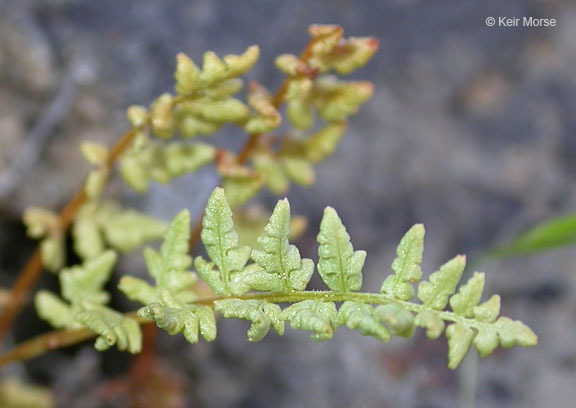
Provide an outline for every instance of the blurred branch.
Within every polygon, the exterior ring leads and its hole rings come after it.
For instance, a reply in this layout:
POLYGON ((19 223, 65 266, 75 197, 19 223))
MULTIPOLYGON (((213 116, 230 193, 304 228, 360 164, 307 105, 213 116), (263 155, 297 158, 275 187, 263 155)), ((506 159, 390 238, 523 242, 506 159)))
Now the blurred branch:
MULTIPOLYGON (((0 316, 0 341, 1 341, 24 305, 30 291, 42 273, 42 263, 39 249, 36 249, 18 276, 10 291, 11 300, 0 316)), ((82 187, 65 206, 60 214, 61 227, 65 230, 69 228, 77 212, 87 200, 83 185, 82 187)), ((136 133, 133 128, 123 135, 112 148, 108 161, 107 166, 111 169, 118 158, 121 154, 130 144, 136 133)))

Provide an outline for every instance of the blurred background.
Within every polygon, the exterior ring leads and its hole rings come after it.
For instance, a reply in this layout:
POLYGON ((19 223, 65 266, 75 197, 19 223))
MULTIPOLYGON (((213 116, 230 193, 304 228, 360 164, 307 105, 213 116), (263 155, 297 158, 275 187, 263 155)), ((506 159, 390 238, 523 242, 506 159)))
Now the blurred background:
MULTIPOLYGON (((131 104, 148 105, 157 94, 172 90, 176 54, 183 51, 198 61, 207 49, 220 54, 239 53, 252 43, 261 45, 261 59, 249 76, 276 90, 283 77, 272 65, 276 54, 299 53, 308 40, 307 26, 314 23, 341 24, 348 36, 377 36, 381 45, 377 56, 353 77, 374 81, 375 95, 350 122, 349 129, 337 153, 318 167, 317 184, 310 190, 293 187, 289 194, 294 213, 308 216, 310 227, 298 243, 304 256, 315 257, 315 237, 324 206, 335 206, 347 226, 356 248, 368 250, 364 289, 377 291, 393 260, 396 243, 411 225, 421 221, 427 228, 424 270, 426 275, 458 252, 474 256, 542 220, 576 210, 576 2, 565 0, 447 0, 439 3, 419 0, 361 1, 250 0, 245 2, 169 0, 0 0, 0 285, 9 286, 34 247, 21 223, 22 210, 34 204, 58 210, 81 184, 88 169, 77 148, 86 139, 111 144, 127 129, 124 111, 131 104), (484 20, 490 16, 557 18, 556 28, 487 27, 484 20)), ((332 341, 316 345, 305 333, 288 330, 284 337, 272 335, 256 345, 245 341, 246 322, 220 322, 216 343, 189 345, 181 338, 162 335, 159 346, 163 372, 185 407, 458 407, 459 373, 447 370, 445 337, 430 342, 420 330, 413 339, 384 344, 341 329, 332 341)), ((538 348, 501 350, 478 364, 477 407, 573 407, 576 388, 576 268, 574 247, 541 255, 479 265, 487 274, 487 292, 503 295, 503 314, 525 321, 540 337, 538 348)), ((2 374, 13 374, 53 388, 59 407, 127 406, 125 395, 111 384, 125 373, 131 357, 112 351, 100 354, 87 344, 7 368, 2 374)), ((117 181, 110 186, 111 196, 167 220, 183 207, 198 213, 218 179, 210 168, 166 186, 155 185, 149 195, 137 196, 117 181)), ((28 309, 16 324, 12 340, 19 341, 49 329, 28 309)), ((219 146, 237 150, 246 139, 239 130, 230 128, 214 139, 219 146)), ((138 256, 122 261, 118 274, 142 267, 138 256)), ((277 198, 265 192, 256 199, 270 209, 277 198)), ((39 286, 57 288, 54 276, 44 276, 39 286)), ((119 298, 115 306, 131 308, 119 298)))

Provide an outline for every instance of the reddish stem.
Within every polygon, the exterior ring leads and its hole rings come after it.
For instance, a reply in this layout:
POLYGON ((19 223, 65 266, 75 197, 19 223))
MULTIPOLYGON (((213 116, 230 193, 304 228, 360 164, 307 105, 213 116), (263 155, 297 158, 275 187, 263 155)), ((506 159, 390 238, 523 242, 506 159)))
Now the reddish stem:
MULTIPOLYGON (((43 272, 40 250, 36 249, 18 276, 10 291, 10 300, 0 317, 0 343, 18 316, 25 304, 31 290, 43 272)), ((60 213, 60 220, 63 230, 67 230, 72 223, 77 212, 88 199, 82 187, 65 206, 60 213)), ((107 164, 109 168, 113 167, 115 162, 121 154, 129 145, 136 133, 135 129, 131 129, 122 136, 111 150, 107 164)))

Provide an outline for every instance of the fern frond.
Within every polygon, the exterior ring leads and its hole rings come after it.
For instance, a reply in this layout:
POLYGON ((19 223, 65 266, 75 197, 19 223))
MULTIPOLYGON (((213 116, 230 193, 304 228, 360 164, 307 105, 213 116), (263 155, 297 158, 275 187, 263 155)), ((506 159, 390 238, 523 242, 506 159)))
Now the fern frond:
POLYGON ((318 300, 304 300, 288 307, 280 313, 280 319, 288 321, 294 329, 305 330, 309 330, 314 332, 311 336, 312 340, 323 341, 332 338, 335 330, 335 323, 337 312, 335 303, 318 300))
POLYGON ((258 241, 263 250, 256 250, 252 251, 252 259, 263 269, 260 273, 260 277, 264 274, 269 274, 268 280, 279 282, 273 286, 272 290, 276 289, 280 286, 284 292, 305 289, 312 275, 314 268, 314 264, 312 260, 308 259, 301 259, 299 251, 295 246, 290 244, 288 238, 290 231, 290 207, 288 201, 285 199, 278 202, 262 235, 258 241))
POLYGON ((328 340, 338 328, 344 326, 387 343, 391 335, 410 338, 417 327, 425 328, 428 338, 437 339, 445 330, 448 341, 450 369, 457 367, 473 343, 483 358, 499 346, 535 346, 538 337, 523 323, 500 316, 500 297, 496 295, 481 304, 485 275, 477 273, 455 293, 465 266, 465 257, 458 255, 418 285, 418 298, 422 303, 412 300, 414 293, 412 284, 422 279, 421 265, 423 249, 424 227, 420 225, 413 226, 401 240, 392 266, 393 274, 386 279, 379 294, 359 292, 362 284, 362 269, 366 255, 365 251, 355 251, 350 241, 350 237, 335 210, 329 207, 325 210, 318 237, 319 247, 318 272, 331 291, 305 290, 314 270, 314 261, 300 258, 299 250, 287 240, 290 233, 290 207, 287 199, 279 200, 258 242, 260 250, 239 246, 240 238, 234 227, 232 212, 222 188, 216 188, 208 200, 201 236, 212 263, 197 256, 195 266, 201 277, 219 294, 216 298, 195 301, 189 297, 192 279, 173 285, 179 275, 194 276, 184 270, 190 266, 187 250, 190 222, 187 211, 177 215, 168 229, 160 253, 147 249, 145 255, 149 271, 156 281, 156 287, 133 277, 122 278, 121 289, 130 297, 147 305, 138 312, 141 317, 151 319, 170 334, 183 333, 188 341, 197 343, 200 332, 210 342, 217 335, 213 309, 225 317, 251 321, 248 337, 250 341, 261 341, 272 326, 278 334, 284 334, 284 322, 288 322, 295 329, 312 331, 313 340, 328 340), (282 310, 282 303, 292 304, 282 310), (256 263, 247 263, 250 256, 256 263), (452 310, 444 310, 449 303, 452 310), (250 287, 257 292, 247 292, 250 287))
POLYGON ((186 340, 192 343, 197 343, 200 334, 208 341, 215 340, 217 331, 215 319, 213 310, 209 306, 193 305, 187 305, 175 297, 167 290, 163 289, 159 289, 159 302, 152 303, 140 309, 138 313, 140 317, 155 321, 158 327, 164 329, 168 334, 173 335, 180 333, 184 334, 186 340))
POLYGON ((141 332, 138 323, 133 319, 115 311, 105 305, 109 300, 109 294, 102 288, 109 278, 118 256, 112 251, 106 251, 95 258, 87 261, 80 265, 65 269, 59 275, 62 294, 68 303, 52 293, 45 291, 38 292, 35 299, 35 305, 39 316, 50 323, 54 327, 62 329, 74 329, 85 326, 99 335, 95 343, 95 349, 102 351, 115 344, 121 350, 125 350, 131 353, 138 353, 141 348, 141 332))
POLYGON ((227 202, 223 188, 216 188, 209 198, 206 206, 201 237, 209 257, 218 270, 213 269, 213 265, 209 264, 200 257, 195 259, 195 266, 202 279, 208 283, 217 294, 243 294, 249 289, 246 285, 238 285, 233 275, 242 273, 250 257, 251 251, 250 247, 240 247, 238 235, 234 227, 232 210, 227 202))
POLYGON ((100 351, 105 350, 114 345, 120 350, 125 350, 133 354, 141 351, 142 337, 139 325, 134 319, 125 316, 107 307, 89 302, 82 302, 79 307, 75 317, 78 322, 88 327, 100 336, 95 341, 95 348, 100 351))
POLYGON ((158 301, 157 289, 165 289, 181 301, 193 301, 197 296, 189 289, 195 284, 197 279, 196 274, 189 270, 192 264, 192 259, 188 254, 188 243, 190 235, 190 215, 188 211, 182 211, 172 221, 164 234, 164 240, 159 252, 149 248, 145 248, 144 255, 149 274, 156 282, 155 288, 143 280, 128 276, 123 276, 118 287, 131 299, 147 304, 153 301, 158 301))
POLYGON ((352 291, 360 291, 362 284, 362 270, 366 256, 366 251, 354 251, 350 238, 336 211, 330 207, 326 207, 320 227, 320 232, 318 236, 318 241, 320 245, 318 251, 319 258, 318 265, 318 271, 323 280, 330 289, 343 292, 352 291))
POLYGON ((423 251, 423 243, 425 232, 424 226, 418 223, 408 231, 401 240, 397 249, 397 257, 394 261, 391 267, 394 273, 385 280, 380 290, 381 293, 403 300, 409 300, 413 298, 414 294, 414 290, 411 283, 420 281, 422 274, 421 267, 423 251))
POLYGON ((280 335, 284 335, 284 321, 280 318, 281 308, 276 304, 267 302, 263 300, 224 299, 214 302, 215 310, 219 312, 226 318, 234 318, 247 320, 252 322, 251 326, 248 332, 248 337, 249 341, 254 342, 262 340, 268 332, 271 326, 280 335))

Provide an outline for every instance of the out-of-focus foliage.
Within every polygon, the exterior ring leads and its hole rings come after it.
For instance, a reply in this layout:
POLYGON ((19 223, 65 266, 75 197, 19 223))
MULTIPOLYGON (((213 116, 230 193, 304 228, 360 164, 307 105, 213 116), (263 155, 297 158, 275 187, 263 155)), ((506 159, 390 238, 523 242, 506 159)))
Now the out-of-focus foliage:
POLYGON ((76 266, 62 270, 59 275, 62 295, 63 299, 48 291, 42 290, 38 292, 35 298, 35 303, 38 315, 56 328, 63 329, 72 329, 84 326, 88 327, 99 335, 94 346, 99 350, 104 350, 115 344, 121 350, 126 350, 132 353, 138 353, 141 348, 141 333, 138 323, 134 320, 105 306, 110 299, 110 295, 102 288, 109 279, 117 259, 116 253, 108 250, 96 257, 76 266))
POLYGON ((494 249, 488 252, 488 256, 499 258, 503 258, 518 255, 531 254, 550 250, 576 244, 576 215, 572 214, 545 221, 527 230, 519 235, 510 242, 494 249))

